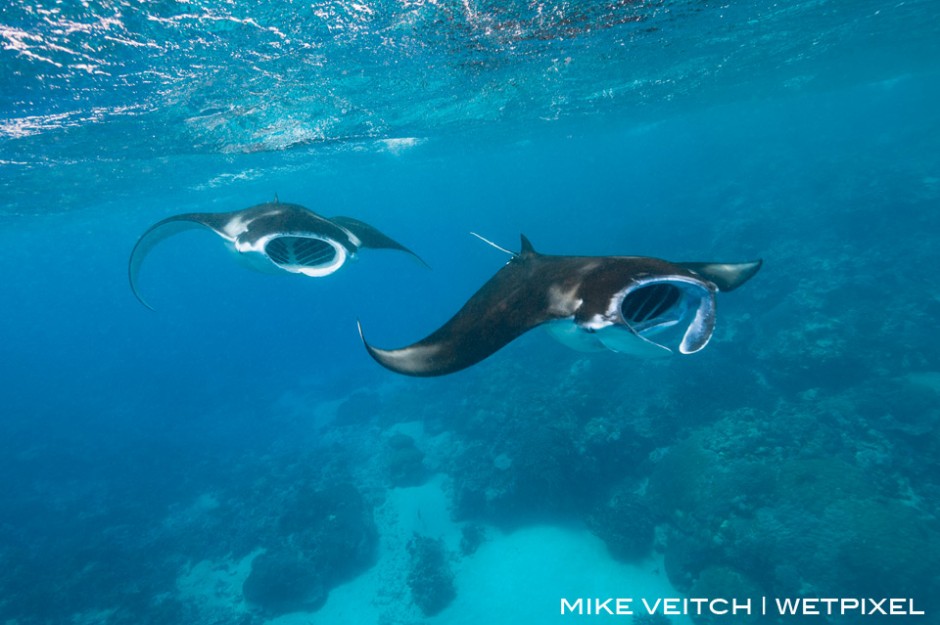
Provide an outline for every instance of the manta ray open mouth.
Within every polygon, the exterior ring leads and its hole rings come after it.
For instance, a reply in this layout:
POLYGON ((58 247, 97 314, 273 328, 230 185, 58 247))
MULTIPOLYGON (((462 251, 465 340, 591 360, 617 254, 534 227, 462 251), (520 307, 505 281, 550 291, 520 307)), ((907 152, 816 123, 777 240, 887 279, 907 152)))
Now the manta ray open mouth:
POLYGON ((300 267, 307 268, 320 268, 332 265, 336 260, 337 252, 334 245, 322 239, 311 237, 281 236, 272 239, 265 245, 265 253, 277 265, 289 270, 300 267))
POLYGON ((714 294, 697 280, 674 276, 646 281, 626 292, 620 304, 620 310, 623 320, 638 337, 670 350, 678 349, 682 353, 692 353, 703 348, 710 338, 714 325, 714 294))
POLYGON ((641 287, 627 294, 621 306, 621 311, 625 320, 635 327, 646 322, 653 321, 667 312, 676 305, 680 298, 679 288, 669 283, 657 283, 641 287))

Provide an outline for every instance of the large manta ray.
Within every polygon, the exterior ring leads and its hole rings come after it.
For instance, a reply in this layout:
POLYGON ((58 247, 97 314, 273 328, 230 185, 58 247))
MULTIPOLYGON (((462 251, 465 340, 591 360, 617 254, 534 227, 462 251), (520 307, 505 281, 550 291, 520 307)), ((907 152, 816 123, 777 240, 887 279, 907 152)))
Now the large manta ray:
POLYGON ((137 241, 129 260, 129 278, 132 291, 141 303, 152 309, 140 294, 137 285, 139 272, 144 259, 154 246, 165 239, 182 231, 197 228, 208 228, 220 237, 252 268, 264 271, 281 271, 315 277, 326 276, 336 271, 361 248, 381 248, 398 250, 410 254, 426 265, 416 254, 370 225, 350 217, 325 218, 300 205, 275 201, 232 212, 222 213, 189 213, 169 217, 151 226, 137 241))
POLYGON ((365 340, 360 324, 360 335, 370 355, 383 366, 395 372, 415 376, 436 376, 456 372, 483 360, 529 330, 545 323, 559 341, 577 349, 589 351, 608 349, 618 352, 668 354, 674 349, 685 355, 704 349, 715 327, 716 293, 734 290, 756 274, 763 261, 735 263, 670 262, 654 258, 631 256, 595 257, 543 255, 537 252, 523 234, 520 251, 470 298, 455 316, 425 339, 404 348, 389 350, 374 347, 365 340))

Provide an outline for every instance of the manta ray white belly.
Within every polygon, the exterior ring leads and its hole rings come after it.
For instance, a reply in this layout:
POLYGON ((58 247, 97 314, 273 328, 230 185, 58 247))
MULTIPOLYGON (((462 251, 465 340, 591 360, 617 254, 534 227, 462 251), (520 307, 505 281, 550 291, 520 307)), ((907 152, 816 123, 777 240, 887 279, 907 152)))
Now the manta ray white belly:
POLYGON ((561 319, 549 323, 544 326, 551 336, 566 346, 577 351, 590 352, 612 351, 647 358, 657 358, 669 356, 672 350, 632 332, 623 326, 608 326, 599 330, 588 330, 579 326, 571 319, 561 319))

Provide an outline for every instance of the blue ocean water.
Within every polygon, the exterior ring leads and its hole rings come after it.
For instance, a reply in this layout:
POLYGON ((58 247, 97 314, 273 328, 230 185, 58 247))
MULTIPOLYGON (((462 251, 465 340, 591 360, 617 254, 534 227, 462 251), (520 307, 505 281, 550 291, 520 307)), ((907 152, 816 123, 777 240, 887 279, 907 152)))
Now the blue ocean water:
MULTIPOLYGON (((631 617, 558 615, 562 597, 638 597, 900 598, 922 623, 936 623, 940 590, 940 341, 935 330, 940 309, 940 8, 934 2, 449 2, 13 1, 0 8, 0 311, 0 469, 0 620, 6 623, 384 623, 541 622, 631 617), (621 354, 571 352, 536 329, 467 371, 440 378, 412 380, 382 369, 364 351, 355 323, 380 347, 403 347, 439 328, 507 259, 469 235, 472 230, 514 251, 523 232, 541 253, 578 255, 646 255, 674 260, 765 261, 760 274, 736 292, 719 295, 716 335, 701 353, 647 362, 621 354), (127 257, 143 230, 171 214, 236 210, 275 199, 365 220, 423 256, 430 270, 393 251, 371 250, 327 279, 248 272, 208 231, 183 233, 155 248, 140 276, 152 312, 136 302, 127 283, 127 257)), ((631 623, 752 622, 759 616, 637 616, 631 623)), ((879 622, 852 609, 823 623, 879 622)), ((759 622, 799 621, 770 613, 759 622)))

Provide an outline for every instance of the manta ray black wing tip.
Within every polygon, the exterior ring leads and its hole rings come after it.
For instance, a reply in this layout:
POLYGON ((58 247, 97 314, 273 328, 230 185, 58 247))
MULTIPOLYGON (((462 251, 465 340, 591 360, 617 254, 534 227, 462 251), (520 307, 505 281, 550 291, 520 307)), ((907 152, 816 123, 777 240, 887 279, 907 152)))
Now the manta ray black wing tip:
POLYGON ((409 254, 428 270, 433 268, 420 256, 406 247, 402 246, 402 251, 403 251, 409 254))
POLYGON ((384 350, 373 346, 365 339, 361 321, 357 319, 357 325, 361 341, 369 354, 378 364, 394 372, 415 377, 428 377, 443 374, 429 366, 422 349, 414 346, 396 350, 384 350))
POLYGON ((134 267, 132 262, 129 261, 128 274, 131 290, 136 299, 144 306, 151 311, 157 310, 152 306, 143 298, 138 289, 136 283, 134 267))
POLYGON ((138 301, 150 310, 155 310, 142 296, 137 285, 142 264, 154 247, 162 241, 185 230, 208 228, 219 234, 217 221, 225 218, 226 214, 187 213, 166 218, 150 226, 138 239, 131 253, 128 263, 128 273, 131 290, 138 301))
POLYGON ((752 261, 735 263, 689 262, 676 263, 681 266, 691 270, 713 283, 723 292, 732 291, 751 279, 762 268, 763 258, 752 261))
POLYGON ((328 220, 346 230, 359 239, 362 247, 377 249, 392 249, 407 253, 427 268, 431 268, 427 262, 412 250, 386 235, 373 226, 355 218, 343 216, 335 216, 328 220))
POLYGON ((361 320, 357 318, 356 320, 358 332, 361 340, 366 349, 371 351, 371 347, 366 340, 364 336, 364 332, 362 327, 361 320))
POLYGON ((361 320, 357 318, 356 322, 359 335, 362 342, 365 348, 372 358, 377 361, 381 365, 394 371, 399 370, 389 365, 388 358, 384 356, 387 352, 378 348, 373 347, 365 338, 361 320))

